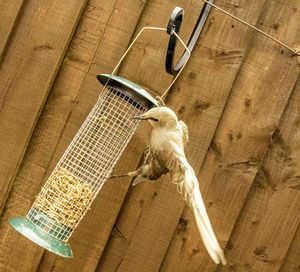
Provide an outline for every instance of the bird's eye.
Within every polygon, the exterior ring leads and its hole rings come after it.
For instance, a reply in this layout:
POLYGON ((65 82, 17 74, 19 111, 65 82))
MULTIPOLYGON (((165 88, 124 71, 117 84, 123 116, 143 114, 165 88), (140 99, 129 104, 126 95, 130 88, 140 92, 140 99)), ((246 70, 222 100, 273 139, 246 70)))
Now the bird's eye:
POLYGON ((158 122, 159 120, 159 119, 152 117, 147 118, 154 121, 154 122, 158 122))

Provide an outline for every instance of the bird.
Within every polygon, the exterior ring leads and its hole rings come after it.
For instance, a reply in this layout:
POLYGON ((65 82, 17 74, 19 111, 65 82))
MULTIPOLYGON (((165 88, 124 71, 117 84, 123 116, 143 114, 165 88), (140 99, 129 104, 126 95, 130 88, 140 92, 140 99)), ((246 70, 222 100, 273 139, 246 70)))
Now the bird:
POLYGON ((203 242, 207 250, 213 261, 217 264, 221 263, 226 266, 226 259, 213 231, 201 194, 197 178, 193 169, 188 162, 186 156, 189 138, 188 133, 188 127, 183 121, 179 121, 174 111, 165 106, 151 108, 144 114, 132 117, 133 119, 142 120, 147 120, 152 126, 149 142, 145 149, 142 163, 137 169, 124 175, 114 177, 128 176, 133 178, 132 187, 144 181, 151 180, 156 180, 163 175, 169 173, 171 182, 176 185, 178 191, 186 202, 188 206, 192 208, 196 223, 203 242))

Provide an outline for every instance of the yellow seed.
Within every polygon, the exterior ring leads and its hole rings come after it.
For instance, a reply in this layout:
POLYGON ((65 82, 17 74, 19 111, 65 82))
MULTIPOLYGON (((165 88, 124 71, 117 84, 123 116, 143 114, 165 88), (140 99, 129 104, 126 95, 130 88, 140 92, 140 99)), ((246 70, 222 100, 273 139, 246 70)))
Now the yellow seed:
POLYGON ((65 169, 61 168, 56 168, 53 172, 42 189, 41 193, 36 197, 35 206, 36 208, 45 212, 50 217, 59 223, 63 224, 71 228, 74 228, 76 224, 86 210, 93 198, 93 192, 90 186, 84 183, 65 169))

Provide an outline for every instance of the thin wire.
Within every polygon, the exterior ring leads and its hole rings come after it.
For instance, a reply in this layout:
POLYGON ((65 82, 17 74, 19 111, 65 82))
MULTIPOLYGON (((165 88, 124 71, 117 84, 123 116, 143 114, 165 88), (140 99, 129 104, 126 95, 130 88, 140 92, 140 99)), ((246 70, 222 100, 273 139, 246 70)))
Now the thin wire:
POLYGON ((253 29, 266 36, 279 44, 284 47, 288 49, 293 52, 293 55, 300 55, 300 51, 298 50, 293 49, 279 40, 275 38, 269 34, 263 31, 252 25, 241 19, 226 11, 212 3, 207 0, 201 0, 208 4, 212 6, 218 10, 224 13, 240 22, 253 29))
POLYGON ((112 73, 112 75, 114 75, 117 69, 123 60, 126 56, 129 51, 139 37, 145 29, 146 30, 150 30, 148 29, 156 30, 167 31, 167 29, 166 28, 152 27, 143 27, 141 30, 134 39, 121 58, 114 69, 112 73))
POLYGON ((187 46, 185 44, 176 32, 172 30, 171 33, 172 34, 173 34, 177 37, 184 47, 186 51, 187 53, 188 51, 188 56, 185 62, 180 70, 174 78, 173 80, 166 90, 161 96, 161 99, 163 99, 163 97, 167 94, 171 87, 174 83, 184 68, 190 57, 191 53, 187 46))
MULTIPOLYGON (((167 31, 167 29, 166 28, 152 27, 143 27, 131 43, 115 67, 112 73, 112 75, 114 74, 119 66, 130 50, 136 41, 145 29, 146 30, 154 30, 167 31)), ((184 47, 187 52, 188 52, 188 56, 184 64, 180 70, 174 78, 168 87, 165 91, 160 97, 161 101, 163 98, 168 92, 180 74, 185 66, 190 57, 191 53, 187 46, 185 44, 176 32, 172 30, 171 33, 172 34, 173 34, 177 37, 184 47)))

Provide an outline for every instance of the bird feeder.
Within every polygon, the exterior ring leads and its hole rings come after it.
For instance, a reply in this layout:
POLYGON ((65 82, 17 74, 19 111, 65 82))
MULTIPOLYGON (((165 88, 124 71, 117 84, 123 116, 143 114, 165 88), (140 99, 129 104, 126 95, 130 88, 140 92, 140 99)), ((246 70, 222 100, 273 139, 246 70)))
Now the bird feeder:
POLYGON ((151 108, 159 105, 157 101, 144 89, 132 82, 114 74, 132 46, 144 30, 158 30, 166 32, 171 35, 166 63, 166 70, 176 74, 169 86, 161 97, 165 95, 173 84, 183 69, 190 55, 190 51, 177 34, 182 18, 183 12, 182 8, 176 8, 169 21, 168 28, 143 27, 126 51, 116 66, 111 75, 105 74, 97 75, 98 80, 105 86, 96 104, 91 111, 37 196, 26 217, 14 217, 9 220, 10 225, 22 234, 37 244, 52 252, 64 257, 72 258, 72 251, 67 242, 104 184, 110 177, 114 167, 138 126, 139 121, 132 118, 145 112, 151 108), (173 55, 176 42, 175 36, 181 42, 186 51, 181 61, 174 69, 170 68, 173 64, 173 55))
POLYGON ((97 102, 77 133, 36 198, 26 217, 16 217, 9 220, 10 225, 22 234, 34 242, 52 252, 65 257, 72 258, 72 251, 67 242, 75 229, 89 208, 92 202, 105 182, 110 176, 114 167, 135 131, 139 122, 131 117, 141 114, 151 108, 158 105, 155 99, 141 87, 123 78, 112 75, 102 74, 97 76, 98 80, 103 84, 104 88, 97 102))

